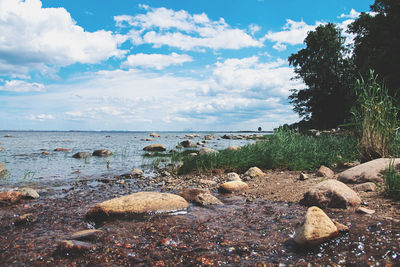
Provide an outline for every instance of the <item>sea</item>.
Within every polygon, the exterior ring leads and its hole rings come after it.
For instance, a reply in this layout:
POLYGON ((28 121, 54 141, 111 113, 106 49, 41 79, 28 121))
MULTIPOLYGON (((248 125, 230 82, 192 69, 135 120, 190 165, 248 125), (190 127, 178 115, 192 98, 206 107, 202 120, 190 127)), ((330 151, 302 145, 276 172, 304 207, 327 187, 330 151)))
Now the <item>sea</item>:
POLYGON ((0 154, 0 162, 6 166, 7 172, 0 180, 0 186, 21 186, 33 184, 37 186, 46 186, 70 184, 79 179, 86 179, 117 176, 128 173, 134 168, 140 168, 149 176, 155 175, 155 171, 152 165, 153 158, 143 157, 144 153, 143 148, 151 144, 157 143, 162 144, 169 150, 175 149, 178 144, 184 140, 188 140, 187 135, 200 135, 190 140, 196 143, 204 140, 204 136, 209 135, 216 136, 205 145, 214 149, 221 150, 234 145, 242 146, 254 142, 253 140, 223 139, 222 135, 246 135, 261 134, 257 132, 156 132, 161 136, 149 142, 142 139, 150 138, 151 132, 102 132, 92 131, 88 132, 76 131, 0 131, 0 154), (71 156, 78 152, 92 152, 99 149, 108 149, 114 153, 109 157, 91 157, 84 159, 76 159, 71 156), (64 148, 71 149, 71 152, 53 151, 57 148, 64 148))

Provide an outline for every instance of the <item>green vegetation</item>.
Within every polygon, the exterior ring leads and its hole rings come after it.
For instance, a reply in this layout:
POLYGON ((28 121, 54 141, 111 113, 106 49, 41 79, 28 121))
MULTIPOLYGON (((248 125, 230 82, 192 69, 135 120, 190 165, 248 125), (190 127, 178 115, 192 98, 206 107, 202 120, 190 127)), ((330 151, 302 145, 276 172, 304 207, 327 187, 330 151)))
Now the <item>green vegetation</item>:
POLYGON ((384 173, 385 187, 385 192, 388 196, 396 199, 400 199, 400 175, 398 171, 399 170, 396 170, 394 165, 392 161, 389 167, 384 173))
POLYGON ((388 95, 388 91, 386 87, 378 82, 377 76, 371 70, 369 76, 365 81, 362 77, 356 82, 355 91, 356 97, 356 102, 352 110, 353 120, 356 127, 356 132, 359 137, 359 148, 362 162, 377 158, 392 156, 394 155, 397 138, 396 131, 398 124, 397 116, 399 108, 394 105, 394 99, 388 95))
POLYGON ((293 170, 310 170, 318 168, 322 165, 331 166, 335 164, 351 161, 357 159, 357 141, 355 137, 347 135, 328 135, 315 136, 297 133, 295 131, 285 128, 278 128, 273 135, 267 136, 266 140, 242 147, 242 149, 235 151, 224 150, 217 153, 195 156, 185 156, 177 153, 172 159, 173 162, 182 161, 184 165, 179 169, 180 173, 186 173, 194 171, 210 170, 220 168, 242 172, 253 166, 267 169, 278 168, 283 168, 293 170))

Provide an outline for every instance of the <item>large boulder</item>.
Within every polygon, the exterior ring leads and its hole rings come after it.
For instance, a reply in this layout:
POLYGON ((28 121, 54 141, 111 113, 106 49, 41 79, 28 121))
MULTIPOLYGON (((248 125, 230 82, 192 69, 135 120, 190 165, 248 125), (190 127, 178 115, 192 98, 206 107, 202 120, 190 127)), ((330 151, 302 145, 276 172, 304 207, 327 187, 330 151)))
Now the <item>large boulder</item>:
POLYGON ((300 202, 302 205, 311 206, 327 207, 336 208, 346 208, 350 206, 358 206, 361 204, 361 200, 355 191, 354 191, 342 182, 332 179, 328 179, 316 185, 304 194, 303 198, 300 202))
POLYGON ((91 156, 91 153, 87 152, 78 152, 76 153, 71 157, 80 159, 83 158, 87 158, 91 156))
POLYGON ((7 172, 6 169, 5 165, 0 162, 0 177, 4 176, 6 173, 7 172))
POLYGON ((157 152, 161 152, 166 151, 166 147, 164 145, 160 144, 152 144, 148 146, 147 146, 144 148, 142 149, 146 151, 157 152))
POLYGON ((295 233, 294 240, 297 245, 302 246, 315 246, 320 244, 332 238, 338 236, 339 232, 334 222, 319 208, 314 206, 309 208, 306 213, 304 221, 295 229, 295 233))
POLYGON ((226 182, 220 185, 219 190, 220 192, 227 193, 239 192, 245 190, 249 188, 247 184, 248 183, 246 183, 242 181, 228 181, 230 182, 226 182))
POLYGON ((136 193, 102 202, 89 210, 86 215, 87 219, 96 222, 103 221, 115 217, 129 218, 158 213, 168 213, 186 209, 189 205, 187 201, 180 196, 168 193, 150 192, 139 192, 136 193))
POLYGON ((381 172, 389 168, 389 164, 393 161, 396 166, 400 164, 400 158, 395 159, 383 158, 379 158, 381 159, 376 159, 359 165, 351 168, 342 172, 338 174, 338 180, 347 183, 356 183, 356 184, 368 182, 372 182, 383 183, 382 173, 381 172))
POLYGON ((95 150, 92 154, 93 156, 102 157, 107 157, 112 155, 113 153, 110 151, 106 149, 102 149, 98 150, 95 150))

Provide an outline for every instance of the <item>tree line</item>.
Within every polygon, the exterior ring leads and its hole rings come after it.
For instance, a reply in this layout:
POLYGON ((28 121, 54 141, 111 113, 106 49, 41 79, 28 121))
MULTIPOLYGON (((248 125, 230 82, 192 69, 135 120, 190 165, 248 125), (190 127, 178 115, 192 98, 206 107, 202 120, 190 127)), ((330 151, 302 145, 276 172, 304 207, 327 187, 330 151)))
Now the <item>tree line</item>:
POLYGON ((309 32, 304 42, 306 47, 288 57, 289 65, 293 66, 296 74, 295 79, 301 79, 307 87, 292 89, 289 98, 290 103, 294 106, 294 111, 300 115, 303 120, 296 125, 323 129, 332 128, 350 123, 352 107, 357 104, 355 85, 357 79, 361 77, 368 77, 372 69, 380 82, 386 86, 388 94, 400 104, 400 96, 398 92, 400 88, 400 0, 375 0, 374 4, 370 6, 370 12, 363 12, 348 28, 348 32, 354 35, 354 42, 350 45, 346 45, 346 39, 343 35, 341 29, 334 24, 330 23, 318 26, 314 31, 309 32))

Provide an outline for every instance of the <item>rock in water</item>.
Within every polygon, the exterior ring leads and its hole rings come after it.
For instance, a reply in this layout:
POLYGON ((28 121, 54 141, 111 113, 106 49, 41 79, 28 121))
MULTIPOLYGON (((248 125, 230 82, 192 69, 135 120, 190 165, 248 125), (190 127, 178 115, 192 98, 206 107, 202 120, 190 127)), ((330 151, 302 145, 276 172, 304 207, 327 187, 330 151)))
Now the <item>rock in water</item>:
POLYGON ((33 189, 28 187, 26 187, 19 190, 22 193, 24 198, 32 199, 36 199, 40 198, 40 197, 36 190, 33 189))
POLYGON ((79 241, 86 240, 96 240, 100 238, 104 235, 104 232, 101 230, 94 229, 90 229, 88 230, 84 230, 76 232, 75 233, 71 235, 70 239, 75 240, 81 240, 79 241))
POLYGON ((86 252, 91 250, 95 250, 96 248, 97 247, 93 244, 87 242, 71 240, 62 240, 58 248, 61 253, 70 254, 78 254, 86 252))
POLYGON ((181 196, 186 200, 203 206, 214 205, 222 205, 223 203, 209 192, 209 190, 205 189, 189 188, 191 189, 185 189, 179 192, 180 197, 181 196))
POLYGON ((257 167, 251 167, 244 175, 249 177, 251 178, 260 177, 266 175, 257 167))
POLYGON ((154 144, 147 146, 142 150, 156 152, 161 152, 166 151, 166 147, 164 145, 160 144, 154 144))
POLYGON ((316 207, 310 207, 307 211, 304 221, 295 229, 295 233, 294 240, 297 245, 302 246, 315 246, 320 244, 332 238, 337 236, 339 232, 335 224, 320 208, 316 207))
POLYGON ((322 165, 318 170, 316 174, 317 176, 322 177, 330 177, 334 176, 334 172, 329 168, 325 166, 322 165))
POLYGON ((92 155, 88 152, 79 152, 75 153, 72 157, 75 158, 80 158, 78 159, 83 158, 87 158, 91 156, 92 155))
POLYGON ((215 154, 220 153, 217 150, 205 147, 203 148, 201 148, 199 152, 199 155, 211 154, 215 154))
POLYGON ((160 137, 160 135, 156 133, 151 133, 150 136, 156 138, 160 137))
POLYGON ((136 168, 134 168, 131 172, 130 174, 134 177, 140 177, 144 176, 144 172, 140 169, 136 168))
POLYGON ((361 200, 355 191, 354 191, 342 182, 333 179, 329 179, 322 182, 316 185, 304 194, 303 198, 299 203, 308 206, 330 207, 333 208, 346 208, 350 206, 358 206, 361 204, 361 200))
POLYGON ((18 217, 14 220, 14 225, 19 226, 17 225, 31 224, 37 221, 37 219, 35 215, 31 213, 27 213, 27 214, 22 215, 18 217))
POLYGON ((113 153, 110 151, 106 149, 101 149, 99 150, 95 150, 92 154, 93 156, 104 157, 111 156, 113 153))
POLYGON ((0 193, 0 206, 2 205, 13 204, 19 201, 23 196, 23 195, 21 192, 17 191, 11 191, 9 192, 4 192, 0 193))
POLYGON ((180 196, 168 193, 150 192, 140 192, 121 197, 112 199, 98 204, 88 211, 86 215, 87 219, 97 222, 103 221, 115 217, 129 218, 156 213, 167 213, 186 209, 189 205, 187 201, 180 196))
POLYGON ((181 147, 188 148, 194 148, 198 146, 191 140, 185 140, 184 142, 183 140, 180 144, 183 146, 181 147))
POLYGON ((6 172, 6 168, 0 161, 0 177, 5 175, 7 171, 6 172))
POLYGON ((393 159, 393 162, 397 166, 400 162, 400 158, 392 159, 388 158, 379 158, 381 159, 376 159, 359 165, 344 171, 338 174, 338 180, 345 183, 355 183, 360 184, 358 183, 372 182, 383 183, 382 173, 381 172, 389 168, 389 165, 393 159))
POLYGON ((72 149, 64 148, 58 148, 54 149, 54 151, 61 152, 70 152, 71 150, 72 149))
POLYGON ((245 190, 249 188, 247 184, 247 183, 240 181, 229 181, 231 182, 226 182, 220 185, 219 190, 219 191, 227 193, 239 192, 245 190))

